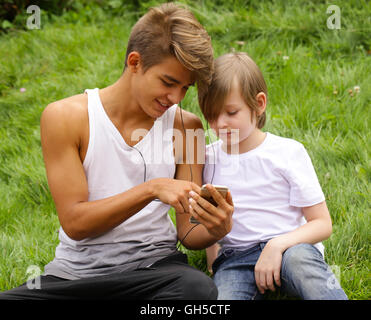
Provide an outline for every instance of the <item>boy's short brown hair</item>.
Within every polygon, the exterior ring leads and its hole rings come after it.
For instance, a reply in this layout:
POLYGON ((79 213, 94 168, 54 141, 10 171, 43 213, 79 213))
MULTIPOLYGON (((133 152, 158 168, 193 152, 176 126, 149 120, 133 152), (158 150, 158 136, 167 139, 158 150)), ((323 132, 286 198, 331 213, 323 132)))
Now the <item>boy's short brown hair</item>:
POLYGON ((199 89, 205 87, 210 83, 214 60, 212 47, 210 37, 204 28, 189 10, 173 3, 166 3, 152 8, 142 17, 137 22, 132 29, 128 43, 125 61, 125 68, 127 64, 128 55, 135 50, 140 54, 144 72, 145 72, 151 67, 162 62, 162 60, 170 56, 175 56, 183 66, 192 71, 193 80, 196 82, 199 89))
MULTIPOLYGON (((237 52, 223 55, 219 57, 215 60, 214 71, 211 83, 207 89, 199 91, 199 103, 203 114, 207 121, 212 121, 218 117, 223 107, 225 100, 230 92, 234 80, 236 79, 240 88, 241 94, 245 102, 256 116, 258 109, 258 103, 256 97, 258 93, 263 92, 267 97, 267 87, 261 71, 254 61, 244 52, 237 52)), ((259 116, 257 116, 257 126, 260 130, 265 124, 266 116, 265 111, 259 116)))

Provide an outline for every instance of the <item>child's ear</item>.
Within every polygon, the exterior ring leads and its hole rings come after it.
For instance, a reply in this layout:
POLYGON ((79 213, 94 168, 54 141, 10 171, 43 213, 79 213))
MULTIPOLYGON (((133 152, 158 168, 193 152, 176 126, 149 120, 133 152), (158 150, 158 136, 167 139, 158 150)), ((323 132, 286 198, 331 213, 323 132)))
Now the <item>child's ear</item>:
POLYGON ((259 92, 256 96, 256 100, 258 103, 259 108, 258 112, 258 116, 262 115, 264 112, 266 108, 267 99, 265 93, 263 92, 259 92))

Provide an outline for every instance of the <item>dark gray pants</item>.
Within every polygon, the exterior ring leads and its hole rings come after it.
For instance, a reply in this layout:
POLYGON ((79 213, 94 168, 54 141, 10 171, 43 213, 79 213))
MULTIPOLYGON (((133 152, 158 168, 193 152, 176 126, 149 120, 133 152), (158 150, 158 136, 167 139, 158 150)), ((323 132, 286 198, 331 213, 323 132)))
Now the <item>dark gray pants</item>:
POLYGON ((96 299, 155 300, 179 300, 183 299, 188 300, 200 299, 207 300, 215 300, 217 297, 217 290, 212 279, 202 272, 188 265, 186 255, 179 253, 178 254, 168 257, 157 262, 150 267, 101 276, 74 280, 67 280, 52 276, 40 276, 40 289, 28 289, 26 283, 19 287, 0 293, 0 300, 7 299, 96 299))

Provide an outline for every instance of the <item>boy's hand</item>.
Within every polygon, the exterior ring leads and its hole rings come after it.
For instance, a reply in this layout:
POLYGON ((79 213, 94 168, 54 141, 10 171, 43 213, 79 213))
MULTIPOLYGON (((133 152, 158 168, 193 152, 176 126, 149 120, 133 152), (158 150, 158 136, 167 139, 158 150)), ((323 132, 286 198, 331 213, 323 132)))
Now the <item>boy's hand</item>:
POLYGON ((258 289, 261 294, 264 294, 265 290, 275 291, 274 282, 277 286, 281 286, 280 278, 280 274, 282 259, 282 252, 271 240, 267 243, 262 252, 255 266, 255 279, 258 289))
POLYGON ((218 239, 222 238, 231 231, 232 225, 232 215, 234 211, 234 207, 230 190, 227 194, 226 199, 211 185, 207 184, 206 188, 207 188, 213 198, 218 205, 217 208, 209 202, 203 198, 198 193, 194 192, 189 193, 190 197, 189 201, 190 205, 189 207, 191 215, 204 225, 210 234, 211 235, 218 239))
POLYGON ((179 180, 167 178, 157 178, 150 181, 153 186, 153 193, 159 200, 170 205, 175 209, 177 213, 189 213, 189 202, 188 200, 189 196, 189 192, 193 190, 196 192, 200 192, 201 188, 196 184, 192 182, 184 180, 179 180))

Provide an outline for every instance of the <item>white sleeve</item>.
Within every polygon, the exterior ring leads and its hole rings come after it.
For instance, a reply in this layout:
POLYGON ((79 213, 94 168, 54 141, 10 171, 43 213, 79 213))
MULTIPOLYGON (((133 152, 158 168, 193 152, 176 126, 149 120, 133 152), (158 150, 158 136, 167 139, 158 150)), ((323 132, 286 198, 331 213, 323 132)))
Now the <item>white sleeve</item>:
POLYGON ((302 144, 298 143, 298 147, 295 148, 295 152, 291 153, 288 161, 288 165, 286 171, 286 176, 290 185, 290 205, 298 207, 305 207, 314 205, 324 201, 325 197, 324 195, 311 160, 306 150, 302 144))

